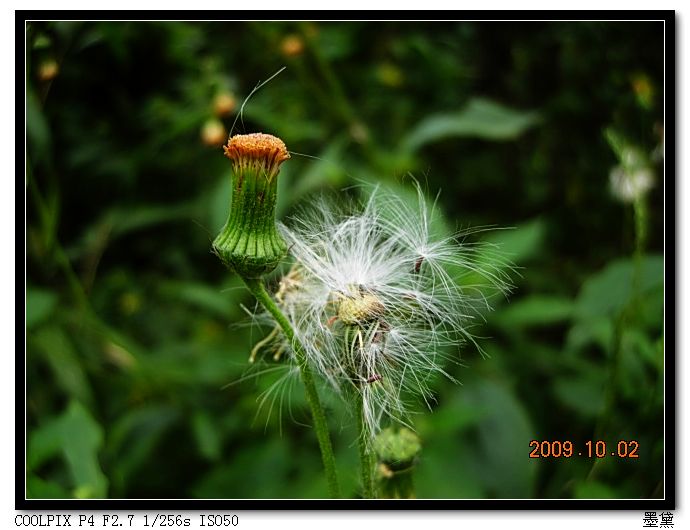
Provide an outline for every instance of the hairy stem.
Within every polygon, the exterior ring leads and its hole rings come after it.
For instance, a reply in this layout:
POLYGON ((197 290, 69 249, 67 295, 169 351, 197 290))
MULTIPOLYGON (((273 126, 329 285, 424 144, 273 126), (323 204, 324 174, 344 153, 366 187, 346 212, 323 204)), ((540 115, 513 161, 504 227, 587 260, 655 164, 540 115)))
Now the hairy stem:
POLYGON ((369 435, 364 416, 364 399, 363 394, 359 393, 356 398, 357 406, 357 419, 359 426, 359 433, 358 442, 362 488, 362 496, 366 499, 374 498, 372 472, 372 466, 371 455, 368 449, 367 440, 369 435))
POLYGON ((305 352, 302 346, 296 338, 293 328, 288 320, 266 290, 260 279, 242 278, 246 285, 262 306, 270 313, 281 328, 293 349, 299 366, 302 381, 306 390, 307 400, 311 409, 315 429, 321 453, 330 495, 333 498, 340 498, 340 493, 333 450, 325 414, 318 395, 311 370, 308 364, 305 352))

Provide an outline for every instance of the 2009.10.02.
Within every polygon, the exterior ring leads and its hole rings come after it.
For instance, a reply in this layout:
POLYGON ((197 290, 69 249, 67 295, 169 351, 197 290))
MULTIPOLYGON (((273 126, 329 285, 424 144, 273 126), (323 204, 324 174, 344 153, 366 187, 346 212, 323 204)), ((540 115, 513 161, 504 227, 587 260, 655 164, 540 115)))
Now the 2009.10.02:
POLYGON ((616 443, 615 450, 609 450, 605 441, 601 440, 595 441, 590 440, 584 443, 585 449, 582 451, 575 451, 574 444, 570 440, 562 441, 557 440, 553 441, 543 440, 545 441, 531 440, 529 445, 532 449, 529 454, 529 458, 569 458, 575 456, 583 456, 589 458, 603 458, 609 456, 621 458, 639 458, 638 452, 639 444, 636 440, 621 440, 616 443))

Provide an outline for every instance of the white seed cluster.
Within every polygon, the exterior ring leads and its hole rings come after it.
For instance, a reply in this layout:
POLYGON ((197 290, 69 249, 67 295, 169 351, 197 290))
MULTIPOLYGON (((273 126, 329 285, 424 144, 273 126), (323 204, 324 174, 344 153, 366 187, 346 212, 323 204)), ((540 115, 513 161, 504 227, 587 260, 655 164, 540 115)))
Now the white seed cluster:
POLYGON ((498 254, 489 247, 474 246, 460 241, 467 234, 435 235, 440 221, 434 207, 428 205, 419 185, 413 205, 392 193, 374 189, 364 204, 344 208, 324 199, 293 217, 289 227, 280 227, 296 263, 281 285, 277 299, 292 324, 314 370, 344 397, 360 392, 364 405, 364 413, 369 432, 374 436, 386 416, 405 424, 408 411, 407 398, 418 395, 428 404, 433 395, 429 386, 430 377, 437 373, 451 377, 444 371, 445 357, 459 358, 457 346, 471 337, 470 328, 480 304, 487 305, 487 293, 507 290, 509 286, 498 254), (482 266, 478 257, 493 253, 493 259, 482 266))

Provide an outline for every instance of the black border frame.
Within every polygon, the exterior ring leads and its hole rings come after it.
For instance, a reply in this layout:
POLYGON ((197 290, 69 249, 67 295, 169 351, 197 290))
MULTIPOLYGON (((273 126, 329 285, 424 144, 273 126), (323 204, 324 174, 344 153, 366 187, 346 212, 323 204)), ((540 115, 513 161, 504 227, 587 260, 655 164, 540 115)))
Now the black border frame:
MULTIPOLYGON (((252 11, 151 11, 15 10, 15 67, 16 97, 15 139, 24 138, 24 142, 16 141, 17 166, 15 199, 17 220, 15 240, 15 251, 26 247, 26 201, 25 172, 19 164, 20 159, 26 162, 25 105, 26 86, 25 69, 25 22, 32 20, 239 20, 293 20, 342 21, 375 20, 413 21, 485 20, 500 21, 573 21, 596 20, 621 21, 664 21, 664 102, 664 129, 666 139, 664 165, 664 225, 665 336, 672 340, 665 340, 665 440, 664 499, 418 499, 414 500, 310 499, 26 499, 26 462, 19 456, 26 450, 26 382, 25 378, 26 344, 25 320, 17 317, 15 362, 15 510, 119 511, 168 510, 177 512, 199 510, 352 510, 676 510, 677 473, 677 423, 679 418, 676 406, 678 374, 676 321, 677 317, 676 282, 678 274, 676 248, 677 195, 676 152, 677 130, 676 120, 677 94, 676 14, 674 10, 594 11, 307 11, 262 12, 252 11)), ((16 252, 16 280, 15 301, 16 315, 26 315, 26 255, 16 252)))

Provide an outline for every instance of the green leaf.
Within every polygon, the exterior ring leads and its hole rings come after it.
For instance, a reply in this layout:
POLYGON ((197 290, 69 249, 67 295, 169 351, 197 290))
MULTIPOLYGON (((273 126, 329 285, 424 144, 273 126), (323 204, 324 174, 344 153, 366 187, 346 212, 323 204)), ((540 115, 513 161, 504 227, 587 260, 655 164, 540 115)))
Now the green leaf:
POLYGON ((606 267, 586 280, 583 284, 577 299, 575 314, 578 319, 590 319, 602 317, 615 316, 628 305, 635 295, 639 296, 662 285, 664 280, 663 256, 657 255, 651 255, 643 258, 639 263, 639 270, 636 271, 637 264, 632 259, 620 259, 609 263, 606 267), (634 274, 637 282, 635 291, 633 286, 634 274))
POLYGON ((286 200, 280 201, 276 216, 281 217, 287 207, 308 194, 325 186, 338 187, 346 180, 346 170, 341 161, 344 149, 348 140, 347 136, 342 135, 335 138, 319 155, 316 160, 307 165, 308 169, 298 175, 291 174, 291 178, 286 178, 282 175, 278 182, 279 190, 279 197, 286 196, 286 200))
POLYGON ((60 427, 59 418, 51 418, 46 423, 30 432, 27 444, 27 471, 32 471, 38 468, 53 457, 59 456, 62 442, 59 431, 60 427))
POLYGON ((269 498, 292 497, 294 493, 284 486, 288 478, 288 464, 295 466, 299 463, 293 461, 286 441, 274 437, 265 441, 257 440, 249 446, 236 449, 232 462, 221 466, 216 466, 199 481, 192 489, 193 495, 198 498, 213 498, 218 496, 220 491, 229 498, 269 498))
POLYGON ((112 221, 114 235, 122 235, 132 231, 143 229, 160 224, 189 218, 193 211, 194 204, 185 202, 173 205, 138 205, 122 209, 116 209, 111 212, 113 216, 112 221))
POLYGON ((28 89, 26 103, 26 125, 27 141, 29 149, 29 153, 35 161, 44 161, 49 155, 49 149, 51 141, 50 129, 41 109, 41 103, 33 90, 28 89))
MULTIPOLYGON (((206 284, 190 282, 174 281, 163 281, 160 285, 161 292, 164 297, 176 301, 180 301, 225 319, 232 317, 238 318, 239 307, 234 297, 218 288, 214 288, 206 284)), ((237 284, 239 287, 239 282, 232 282, 237 284)))
POLYGON ((58 299, 56 294, 51 291, 29 286, 26 295, 26 325, 27 329, 31 329, 44 321, 51 315, 55 308, 58 299))
POLYGON ((641 149, 632 144, 620 133, 610 127, 604 130, 604 135, 619 161, 622 167, 628 172, 635 172, 642 168, 649 167, 650 162, 646 153, 641 149))
POLYGON ((564 405, 586 417, 595 417, 599 415, 604 407, 606 375, 605 371, 593 366, 591 369, 577 374, 557 377, 553 383, 553 389, 556 396, 564 405))
POLYGON ((546 295, 533 295, 504 306, 496 316, 504 325, 523 327, 536 326, 544 326, 565 321, 571 317, 574 307, 574 303, 570 298, 558 296, 546 295))
POLYGON ((415 422, 416 428, 422 438, 427 439, 435 436, 456 435, 461 432, 476 426, 486 415, 486 411, 482 408, 473 406, 464 399, 463 393, 459 392, 455 392, 450 400, 443 407, 439 407, 429 414, 420 415, 415 422))
POLYGON ((29 344, 47 363, 50 367, 60 388, 68 395, 86 404, 90 404, 93 400, 92 389, 79 357, 70 339, 61 328, 50 326, 38 330, 31 338, 29 344))
POLYGON ((544 245, 546 236, 546 222, 541 218, 537 218, 520 225, 513 229, 504 229, 491 232, 486 236, 485 241, 492 244, 494 249, 517 265, 519 266, 529 261, 538 255, 544 245))
POLYGON ((611 346, 613 338, 614 328, 612 320, 608 319, 597 318, 585 321, 577 322, 572 326, 568 332, 566 340, 566 349, 570 351, 579 351, 592 343, 600 347, 602 351, 608 352, 611 346))
POLYGON ((27 483, 26 487, 27 491, 27 498, 38 499, 64 499, 70 497, 69 493, 60 485, 52 481, 46 480, 32 474, 27 475, 27 483))
POLYGON ((468 385, 462 391, 467 404, 484 412, 484 419, 478 424, 476 456, 476 464, 481 470, 480 476, 490 494, 499 498, 531 498, 536 474, 536 468, 527 456, 529 441, 534 438, 534 430, 529 417, 520 402, 512 392, 503 386, 491 381, 484 381, 472 387, 468 385))
POLYGON ((190 222, 196 211, 196 203, 192 201, 168 205, 133 205, 127 208, 115 207, 105 212, 98 221, 85 230, 79 240, 78 244, 68 249, 68 256, 73 259, 89 253, 103 245, 104 241, 110 242, 131 232, 148 229, 158 225, 185 220, 190 222))
POLYGON ((177 419, 179 414, 174 408, 166 405, 155 404, 148 406, 129 410, 118 418, 112 426, 109 432, 108 445, 106 449, 108 460, 112 460, 112 479, 115 487, 118 491, 123 490, 131 478, 136 476, 136 472, 145 461, 150 458, 155 458, 155 449, 161 437, 174 423, 177 419))
POLYGON ((477 463, 475 447, 465 443, 467 439, 456 435, 433 435, 427 439, 423 439, 423 445, 419 463, 414 470, 414 483, 418 498, 486 498, 487 492, 477 473, 477 463))
POLYGON ((86 409, 74 399, 60 416, 53 418, 30 433, 28 447, 27 468, 34 469, 53 456, 62 456, 71 474, 73 495, 80 498, 105 498, 107 491, 108 480, 101 469, 98 459, 98 453, 103 443, 103 430, 86 409))
POLYGON ((622 159, 625 149, 628 147, 629 143, 620 133, 611 127, 604 128, 604 136, 612 149, 620 161, 622 159))
POLYGON ((33 45, 34 50, 42 50, 50 48, 52 45, 51 39, 47 35, 43 33, 38 33, 35 38, 33 45))
POLYGON ((621 498, 620 493, 610 486, 594 481, 589 481, 587 482, 580 482, 575 486, 574 493, 575 498, 580 499, 614 499, 621 498))
POLYGON ((412 130, 403 141, 404 148, 413 152, 426 144, 452 137, 472 137, 490 140, 511 140, 516 138, 539 121, 538 113, 529 111, 518 111, 484 98, 472 98, 464 109, 455 113, 446 113, 429 116, 416 126, 412 130))
POLYGON ((221 458, 221 435, 217 424, 213 422, 209 414, 203 411, 197 411, 192 418, 192 429, 197 442, 200 454, 209 460, 215 461, 221 458))
POLYGON ((483 240, 465 249, 469 254, 468 266, 460 268, 456 266, 449 267, 452 276, 456 277, 459 286, 468 289, 476 310, 483 314, 487 309, 485 301, 491 299, 492 307, 498 307, 504 298, 496 296, 499 289, 512 284, 518 279, 520 266, 538 256, 544 244, 546 229, 544 219, 534 219, 523 224, 516 228, 490 231, 483 240))
POLYGON ((655 357, 656 349, 650 337, 646 334, 634 328, 623 329, 620 351, 620 371, 619 386, 623 395, 629 399, 645 403, 652 392, 656 379, 656 371, 660 368, 655 357), (650 371, 648 367, 654 370, 650 371))
POLYGON ((98 460, 98 451, 103 443, 103 430, 84 407, 76 401, 72 401, 69 405, 61 425, 62 445, 62 450, 73 477, 76 491, 80 498, 97 498, 106 496, 107 486, 107 479, 100 467, 98 460))

